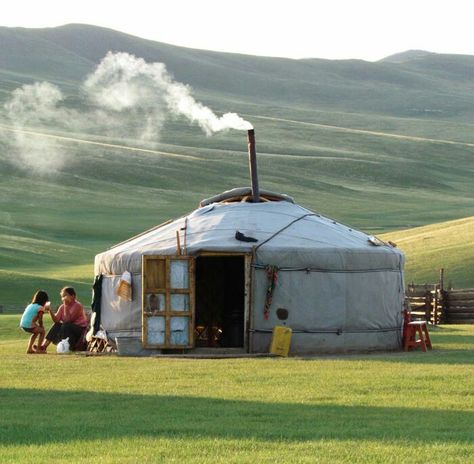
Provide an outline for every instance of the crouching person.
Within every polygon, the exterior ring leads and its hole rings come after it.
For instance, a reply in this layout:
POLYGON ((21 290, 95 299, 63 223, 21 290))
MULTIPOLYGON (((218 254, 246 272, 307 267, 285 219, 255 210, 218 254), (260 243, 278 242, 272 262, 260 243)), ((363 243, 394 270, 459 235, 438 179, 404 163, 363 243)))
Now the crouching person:
POLYGON ((88 325, 88 321, 82 304, 76 300, 76 293, 73 287, 64 287, 60 293, 62 303, 55 314, 51 309, 49 313, 54 324, 46 335, 46 339, 42 346, 42 350, 46 350, 50 343, 57 345, 61 340, 68 338, 71 349, 73 350, 81 336, 84 330, 88 325))
POLYGON ((49 306, 49 298, 47 293, 42 290, 38 290, 34 295, 31 303, 25 309, 20 322, 20 326, 24 331, 32 334, 29 340, 27 350, 27 354, 42 353, 41 346, 44 340, 45 332, 43 325, 43 314, 45 310, 48 310, 49 306), (34 345, 35 340, 39 336, 38 345, 34 345))

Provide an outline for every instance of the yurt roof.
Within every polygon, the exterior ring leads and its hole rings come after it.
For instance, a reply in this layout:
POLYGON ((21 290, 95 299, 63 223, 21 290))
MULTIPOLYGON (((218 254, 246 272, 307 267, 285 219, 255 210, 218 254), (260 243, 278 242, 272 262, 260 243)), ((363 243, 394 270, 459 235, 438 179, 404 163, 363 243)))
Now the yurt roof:
POLYGON ((117 260, 136 269, 143 254, 175 254, 177 249, 177 232, 179 232, 181 246, 187 254, 194 255, 202 251, 248 252, 253 249, 278 251, 293 250, 322 253, 337 250, 341 252, 358 250, 365 253, 401 253, 390 246, 375 246, 369 235, 314 212, 285 199, 281 201, 269 201, 256 203, 234 202, 209 203, 182 217, 154 228, 115 246, 96 257, 96 267, 99 261, 111 273, 112 261, 117 260))

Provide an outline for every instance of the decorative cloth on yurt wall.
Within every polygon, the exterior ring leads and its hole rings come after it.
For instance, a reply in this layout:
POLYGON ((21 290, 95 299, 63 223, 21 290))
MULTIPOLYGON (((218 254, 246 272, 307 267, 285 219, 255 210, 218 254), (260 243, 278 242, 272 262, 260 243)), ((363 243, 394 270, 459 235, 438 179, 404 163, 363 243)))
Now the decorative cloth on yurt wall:
POLYGON ((267 320, 269 319, 270 309, 272 301, 274 289, 276 284, 278 280, 278 274, 279 268, 276 266, 269 265, 265 267, 265 271, 267 276, 268 282, 264 307, 264 319, 267 320))

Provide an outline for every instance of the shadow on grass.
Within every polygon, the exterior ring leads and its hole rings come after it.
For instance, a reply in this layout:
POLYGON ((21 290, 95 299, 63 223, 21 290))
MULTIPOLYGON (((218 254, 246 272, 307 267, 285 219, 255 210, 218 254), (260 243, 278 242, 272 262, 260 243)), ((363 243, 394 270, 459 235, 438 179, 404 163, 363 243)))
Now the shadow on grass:
POLYGON ((325 439, 344 440, 374 440, 416 442, 447 442, 472 443, 472 425, 474 421, 474 413, 463 411, 433 410, 422 409, 354 406, 323 404, 266 403, 257 401, 228 400, 180 396, 150 396, 130 394, 55 391, 16 389, 1 389, 0 394, 0 431, 0 445, 64 443, 80 440, 123 438, 131 439, 141 436, 170 439, 253 439, 267 441, 287 441, 296 442, 325 439))

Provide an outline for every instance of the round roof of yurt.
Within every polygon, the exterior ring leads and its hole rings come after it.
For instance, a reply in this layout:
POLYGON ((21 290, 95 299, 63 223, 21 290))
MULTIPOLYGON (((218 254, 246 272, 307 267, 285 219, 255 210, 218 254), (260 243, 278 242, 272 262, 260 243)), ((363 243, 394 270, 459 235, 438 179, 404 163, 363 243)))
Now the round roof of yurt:
POLYGON ((202 202, 199 208, 187 215, 149 230, 96 256, 95 273, 104 275, 102 299, 102 323, 107 331, 117 334, 137 335, 140 331, 141 295, 137 290, 131 302, 118 301, 114 289, 124 270, 132 273, 134 289, 141 288, 142 255, 172 255, 177 253, 177 232, 180 238, 180 252, 195 257, 204 252, 239 253, 252 254, 248 319, 245 326, 249 337, 248 352, 267 352, 274 326, 283 325, 292 329, 291 353, 297 354, 379 349, 397 349, 401 343, 401 314, 404 296, 403 272, 404 256, 400 250, 371 236, 295 204, 290 197, 262 191, 260 203, 245 202, 247 189, 235 189, 202 202), (279 317, 282 308, 286 318, 279 317), (272 286, 270 303, 267 297, 272 286))

